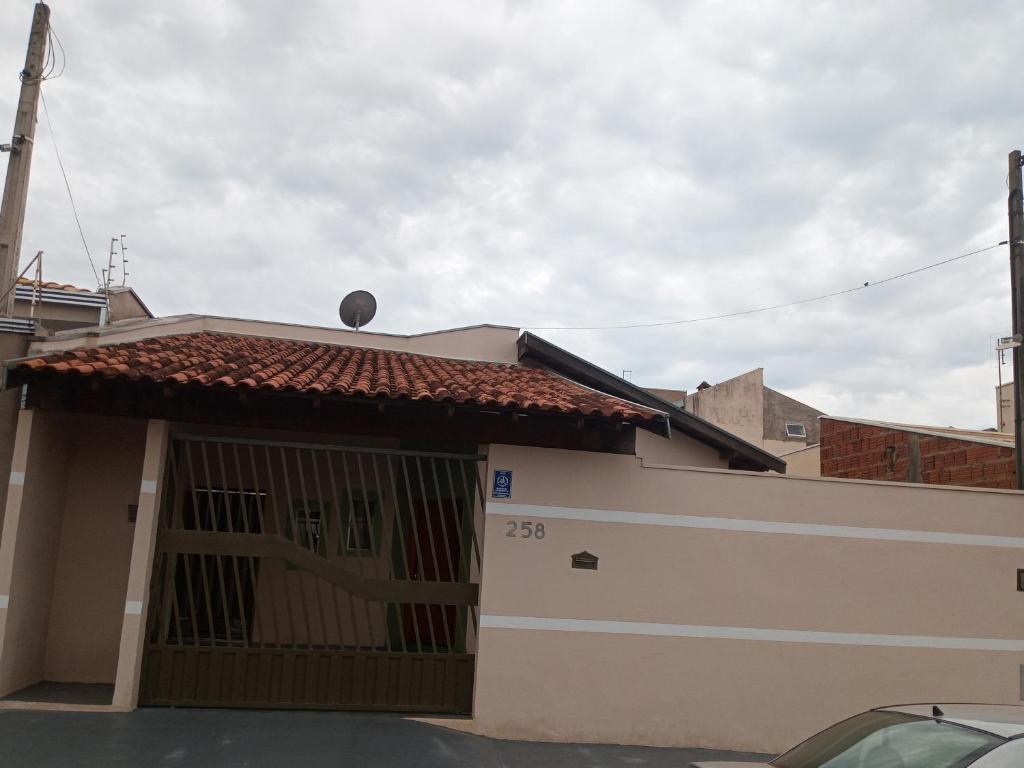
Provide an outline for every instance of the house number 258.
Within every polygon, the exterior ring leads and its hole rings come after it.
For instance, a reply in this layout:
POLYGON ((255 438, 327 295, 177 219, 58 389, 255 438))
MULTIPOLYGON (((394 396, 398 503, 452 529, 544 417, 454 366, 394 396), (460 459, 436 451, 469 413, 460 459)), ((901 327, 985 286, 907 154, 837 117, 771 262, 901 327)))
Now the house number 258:
POLYGON ((535 523, 531 521, 507 521, 506 537, 521 538, 527 539, 534 538, 539 540, 544 538, 546 534, 544 523, 535 523))

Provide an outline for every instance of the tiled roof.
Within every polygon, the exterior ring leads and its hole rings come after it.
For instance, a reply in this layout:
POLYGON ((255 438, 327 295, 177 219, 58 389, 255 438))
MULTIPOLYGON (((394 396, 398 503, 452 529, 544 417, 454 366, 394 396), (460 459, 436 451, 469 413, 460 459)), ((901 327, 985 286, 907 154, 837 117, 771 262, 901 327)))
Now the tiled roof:
POLYGON ((390 399, 404 399, 619 418, 628 421, 650 421, 664 417, 659 412, 588 388, 542 369, 510 364, 458 360, 410 353, 273 338, 202 332, 155 338, 108 346, 78 349, 20 361, 13 367, 14 371, 95 377, 186 386, 218 387, 390 399))
POLYGON ((21 276, 17 281, 17 285, 34 288, 37 287, 45 289, 71 291, 69 292, 94 293, 92 290, 78 287, 70 284, 64 284, 48 281, 41 282, 21 276))

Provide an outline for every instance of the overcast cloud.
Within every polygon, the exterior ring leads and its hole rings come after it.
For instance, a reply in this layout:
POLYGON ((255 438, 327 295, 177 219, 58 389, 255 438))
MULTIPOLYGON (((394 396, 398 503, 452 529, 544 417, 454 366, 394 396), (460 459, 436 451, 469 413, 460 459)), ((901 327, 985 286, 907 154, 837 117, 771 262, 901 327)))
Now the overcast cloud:
MULTIPOLYGON (((1024 144, 1024 101, 1017 83, 1024 2, 668 2, 338 2, 52 0, 52 22, 68 53, 65 75, 43 87, 93 257, 105 261, 111 235, 127 234, 132 285, 158 315, 194 312, 335 326, 338 299, 354 287, 372 290, 381 306, 372 331, 413 332, 485 322, 523 327, 601 325, 698 317, 799 299, 879 279, 1006 239, 1006 153, 1024 144)), ((734 319, 642 330, 539 332, 547 338, 641 384, 692 389, 763 365, 767 384, 833 414, 980 428, 995 424, 993 337, 1011 331, 1006 247, 921 274, 826 302, 734 319)), ((22 255, 45 249, 45 278, 94 285, 64 190, 44 118, 40 120, 22 255)), ((30 0, 7 0, 0 35, 0 134, 11 129, 32 9, 30 0)))

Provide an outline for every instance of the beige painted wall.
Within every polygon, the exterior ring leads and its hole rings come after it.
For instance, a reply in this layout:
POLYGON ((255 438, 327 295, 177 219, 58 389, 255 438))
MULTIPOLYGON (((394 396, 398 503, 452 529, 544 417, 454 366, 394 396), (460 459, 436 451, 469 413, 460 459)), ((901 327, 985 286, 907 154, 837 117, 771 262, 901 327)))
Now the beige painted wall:
MULTIPOLYGON (((11 461, 14 447, 16 430, 21 393, 19 388, 0 392, 0 531, 2 531, 3 520, 11 461)), ((25 355, 28 345, 28 338, 25 334, 0 333, 0 361, 25 355)))
POLYGON ((63 416, 69 458, 58 553, 46 646, 45 680, 113 683, 116 671, 134 529, 128 518, 128 505, 138 503, 146 430, 146 420, 63 416))
POLYGON ((763 369, 759 368, 704 390, 692 392, 686 397, 686 410, 705 419, 760 447, 764 436, 764 394, 763 369))
POLYGON ((699 746, 780 751, 830 723, 865 708, 902 701, 963 700, 1014 702, 1019 699, 1019 669, 1024 660, 1024 595, 1015 591, 1015 574, 1024 557, 1024 521, 1019 494, 697 469, 648 468, 634 457, 491 445, 489 468, 513 469, 513 495, 508 502, 489 500, 485 538, 481 637, 474 713, 479 730, 495 737, 699 746), (1008 546, 888 540, 886 536, 927 538, 936 532, 1013 537, 1008 546), (508 520, 529 520, 546 525, 543 540, 505 537, 508 520), (600 557, 598 572, 570 569, 571 555, 584 549, 600 557), (975 650, 1004 642, 1012 650, 975 650), (966 643, 967 649, 937 648, 944 643, 966 643))
POLYGON ((23 485, 12 484, 8 494, 3 536, 0 544, 0 601, 8 603, 6 610, 0 605, 0 697, 39 681, 44 676, 47 628, 50 613, 68 462, 68 451, 61 419, 46 413, 21 411, 12 464, 12 475, 23 476, 23 485))
MULTIPOLYGON (((821 477, 820 456, 820 443, 788 453, 778 454, 787 462, 786 474, 791 476, 816 477, 821 477)), ((766 446, 766 450, 771 450, 766 446)))
POLYGON ((722 458, 720 452, 677 431, 673 432, 671 438, 666 438, 638 428, 636 432, 636 443, 635 454, 649 464, 662 464, 678 466, 728 468, 728 460, 722 458))

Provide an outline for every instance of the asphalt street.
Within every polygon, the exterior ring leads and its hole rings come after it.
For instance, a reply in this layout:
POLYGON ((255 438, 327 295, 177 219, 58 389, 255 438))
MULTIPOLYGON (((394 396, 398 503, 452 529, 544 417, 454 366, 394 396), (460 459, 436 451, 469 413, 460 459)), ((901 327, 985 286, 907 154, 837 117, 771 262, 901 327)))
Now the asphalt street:
POLYGON ((249 768, 276 768, 289 765, 305 768, 457 768, 559 768, 571 766, 583 768, 685 768, 691 761, 712 759, 755 760, 765 756, 697 750, 599 745, 551 744, 493 740, 391 715, 307 712, 179 709, 143 709, 126 714, 47 712, 0 710, 0 765, 4 768, 92 768, 126 766, 249 768))

